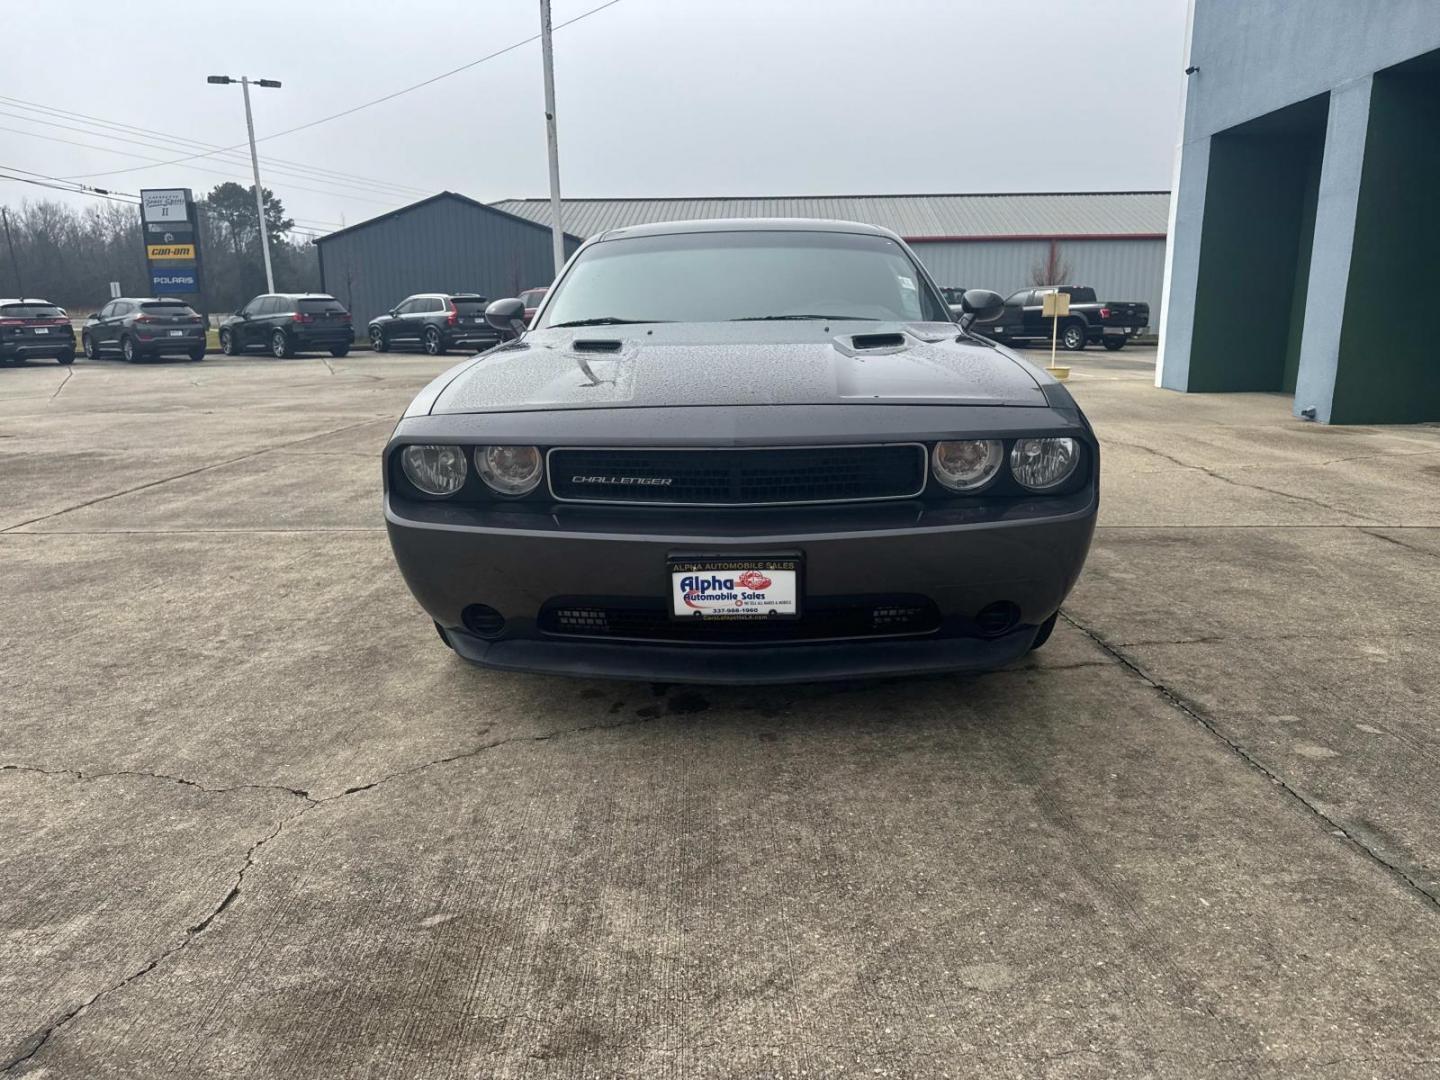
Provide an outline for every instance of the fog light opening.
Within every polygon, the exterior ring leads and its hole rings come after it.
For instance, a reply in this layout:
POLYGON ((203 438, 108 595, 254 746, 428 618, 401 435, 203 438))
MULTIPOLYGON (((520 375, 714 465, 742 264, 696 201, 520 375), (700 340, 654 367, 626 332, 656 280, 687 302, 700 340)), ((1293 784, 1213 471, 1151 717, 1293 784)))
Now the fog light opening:
POLYGON ((483 604, 473 604, 466 607, 462 613, 462 620, 468 632, 483 638, 496 638, 503 632, 505 625, 505 617, 495 609, 483 604))
POLYGON ((988 605, 981 609, 975 620, 980 633, 985 636, 999 636, 1005 634, 1017 625, 1020 615, 1020 609, 1014 602, 1000 601, 988 605))

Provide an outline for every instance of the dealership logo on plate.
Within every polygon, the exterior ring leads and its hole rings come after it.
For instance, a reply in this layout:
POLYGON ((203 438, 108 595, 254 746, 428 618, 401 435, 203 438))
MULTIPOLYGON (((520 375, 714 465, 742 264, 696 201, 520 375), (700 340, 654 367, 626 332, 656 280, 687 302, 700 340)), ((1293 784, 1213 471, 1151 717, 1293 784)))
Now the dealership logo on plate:
POLYGON ((736 580, 737 584, 743 589, 758 591, 763 591, 771 585, 772 581, 762 572, 754 570, 742 572, 736 580))

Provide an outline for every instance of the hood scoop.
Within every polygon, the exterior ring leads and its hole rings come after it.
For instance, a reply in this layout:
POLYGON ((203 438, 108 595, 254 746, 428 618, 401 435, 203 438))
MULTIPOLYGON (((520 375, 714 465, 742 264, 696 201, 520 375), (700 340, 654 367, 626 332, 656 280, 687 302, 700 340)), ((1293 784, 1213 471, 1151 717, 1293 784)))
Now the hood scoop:
POLYGON ((858 334, 851 337, 852 346, 858 351, 862 351, 878 349, 903 348, 906 343, 905 335, 897 332, 890 333, 858 334))
POLYGON ((908 352, 917 342, 904 332, 898 331, 879 332, 837 335, 831 339, 831 346, 841 354, 850 357, 864 357, 908 352))
POLYGON ((622 342, 614 339, 575 339, 570 346, 573 351, 593 353, 618 353, 622 347, 622 342))

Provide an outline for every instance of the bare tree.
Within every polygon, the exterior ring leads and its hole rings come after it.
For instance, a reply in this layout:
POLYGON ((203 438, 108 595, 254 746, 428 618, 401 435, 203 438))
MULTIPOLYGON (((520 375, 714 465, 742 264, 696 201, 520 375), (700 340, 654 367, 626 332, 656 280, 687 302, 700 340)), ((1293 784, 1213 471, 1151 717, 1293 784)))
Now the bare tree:
POLYGON ((1058 241, 1050 241, 1045 257, 1032 265, 1028 284, 1036 286, 1060 285, 1070 283, 1073 271, 1067 259, 1062 256, 1058 241))

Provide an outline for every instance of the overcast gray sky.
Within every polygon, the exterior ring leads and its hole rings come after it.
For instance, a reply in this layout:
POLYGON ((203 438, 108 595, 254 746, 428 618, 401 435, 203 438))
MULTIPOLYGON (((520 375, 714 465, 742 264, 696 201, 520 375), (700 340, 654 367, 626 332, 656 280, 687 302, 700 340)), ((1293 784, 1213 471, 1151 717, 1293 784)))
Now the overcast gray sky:
MULTIPOLYGON (((1169 187, 1178 116, 1186 0, 620 0, 554 35, 563 191, 576 197, 1163 189, 1169 187)), ((60 177, 123 169, 196 151, 143 133, 101 128, 92 120, 37 111, 42 106, 203 142, 232 145, 246 137, 239 88, 206 85, 208 73, 280 78, 283 89, 253 91, 258 136, 326 116, 446 71, 538 32, 538 0, 253 0, 160 5, 122 0, 47 0, 44 16, 7 21, 0 99, 0 166, 60 177)), ((334 121, 261 143, 262 177, 293 215, 315 228, 363 219, 444 188, 484 200, 547 194, 539 45, 533 42, 450 78, 334 121), (267 157, 348 174, 351 182, 284 174, 267 157)), ((249 183, 245 154, 89 177, 84 182, 132 193, 143 187, 189 186, 199 195, 228 177, 249 183)), ((596 7, 604 0, 552 0, 556 24, 596 7)), ((50 195, 36 187, 0 180, 0 202, 50 195)))

